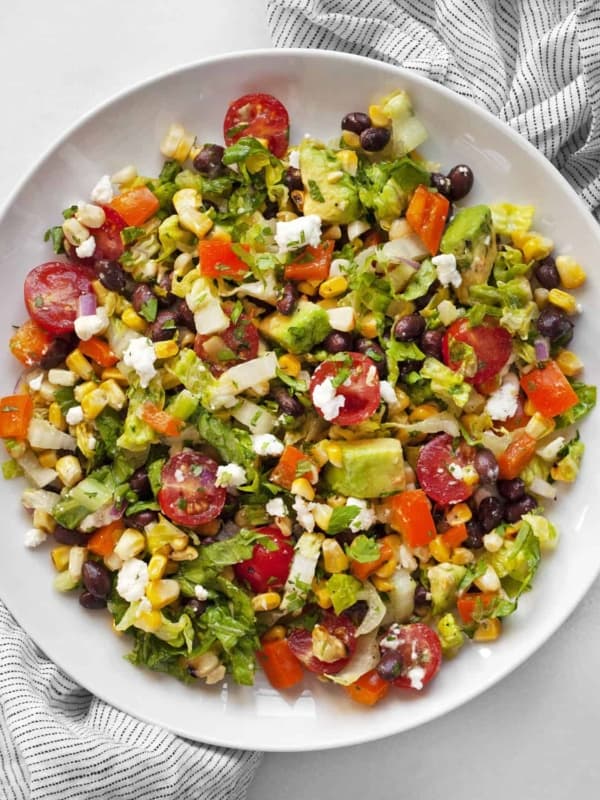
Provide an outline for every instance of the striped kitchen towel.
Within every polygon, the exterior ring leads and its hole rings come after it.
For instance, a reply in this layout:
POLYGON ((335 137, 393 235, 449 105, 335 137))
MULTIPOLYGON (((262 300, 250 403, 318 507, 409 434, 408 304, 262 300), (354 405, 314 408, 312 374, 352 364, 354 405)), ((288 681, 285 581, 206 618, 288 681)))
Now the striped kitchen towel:
POLYGON ((155 726, 140 722, 91 695, 63 673, 41 653, 0 602, 0 800, 243 800, 261 757, 259 753, 236 751, 189 742, 155 726))
POLYGON ((489 110, 534 144, 558 168, 600 220, 600 0, 267 0, 268 22, 274 44, 281 47, 301 47, 347 51, 402 66, 437 81, 489 110))

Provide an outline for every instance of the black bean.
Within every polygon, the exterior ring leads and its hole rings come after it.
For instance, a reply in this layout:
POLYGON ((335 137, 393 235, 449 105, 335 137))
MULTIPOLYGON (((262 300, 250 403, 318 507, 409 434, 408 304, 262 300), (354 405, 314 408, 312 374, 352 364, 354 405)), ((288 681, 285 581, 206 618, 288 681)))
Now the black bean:
POLYGON ((109 571, 103 564, 93 561, 87 561, 83 564, 82 573, 82 580, 84 585, 88 592, 97 597, 102 598, 106 598, 111 590, 111 579, 109 571))
POLYGON ((156 298, 149 285, 142 283, 138 283, 135 288, 132 295, 132 304, 135 311, 139 313, 149 301, 156 298))
POLYGON ((451 186, 450 199, 454 201, 462 200, 472 189, 474 178, 471 168, 467 165, 461 164, 452 168, 448 174, 451 186))
POLYGON ((350 332, 332 331, 323 341, 323 346, 326 351, 331 354, 342 352, 351 351, 353 346, 353 337, 350 332))
POLYGON ((348 617, 356 627, 359 627, 366 615, 368 610, 368 604, 363 600, 359 600, 344 611, 344 616, 348 617))
POLYGON ((482 530, 486 533, 490 531, 501 523, 503 519, 504 505, 500 499, 494 496, 490 496, 483 499, 479 506, 477 514, 482 530))
POLYGON ((396 322, 393 333, 394 337, 399 341, 408 342, 418 339, 424 332, 426 323, 423 317, 417 313, 412 313, 401 318, 396 322))
POLYGON ((466 524, 467 531, 468 535, 466 540, 463 542, 464 546, 470 549, 480 549, 483 545, 483 537, 484 533, 482 527, 476 519, 471 519, 466 524))
POLYGON ((414 359, 400 361, 398 364, 399 376, 402 378, 406 378, 410 373, 419 371, 423 363, 414 359))
POLYGON ((66 357, 76 346, 76 341, 72 338, 64 338, 58 337, 51 342, 47 351, 41 358, 40 363, 40 367, 45 370, 48 370, 56 367, 64 361, 66 357))
POLYGON ((361 112, 351 112, 342 119, 341 126, 342 130, 347 130, 360 135, 365 130, 372 126, 372 122, 368 114, 361 112))
POLYGON ((135 470, 129 481, 132 490, 137 494, 140 500, 147 499, 152 496, 152 491, 151 486, 146 468, 143 466, 135 470))
POLYGON ((158 521, 158 513, 155 511, 147 509, 124 517, 125 524, 141 531, 145 528, 145 526, 158 521))
POLYGON ((106 598, 99 597, 88 591, 83 591, 79 597, 79 601, 82 606, 83 607, 89 610, 95 610, 105 608, 107 604, 106 598))
POLYGON ((513 502, 507 504, 504 511, 504 518, 506 522, 511 523, 517 522, 522 516, 535 510, 538 505, 537 501, 529 494, 524 494, 521 498, 513 502))
POLYGON ((300 169, 293 167, 288 167, 283 177, 283 182, 290 192, 295 191, 302 191, 304 187, 302 181, 300 169))
POLYGON ((176 323, 184 327, 193 332, 195 332, 195 324, 193 312, 191 310, 184 299, 179 299, 173 306, 172 310, 176 316, 176 323))
POLYGON ((156 319, 148 329, 148 334, 152 341, 165 341, 174 338, 177 332, 176 319, 176 313, 171 309, 160 311, 157 316, 156 319))
POLYGON ((377 127, 369 127, 360 133, 360 142, 361 146, 365 151, 372 152, 377 152, 382 150, 388 143, 391 136, 391 132, 389 128, 377 127))
POLYGON ((288 316, 292 314, 299 298, 299 293, 294 283, 288 281, 284 284, 283 293, 280 299, 277 303, 277 310, 282 314, 288 316))
POLYGON ((573 323, 569 318, 564 311, 551 305, 547 305, 541 312, 537 320, 537 328, 540 335, 548 337, 551 341, 562 340, 566 336, 572 335, 573 323))
POLYGON ((413 301, 416 309, 420 311, 426 307, 434 296, 436 292, 436 284, 434 283, 426 293, 413 301))
POLYGON ((277 202, 268 200, 265 205, 265 208, 262 213, 265 219, 273 219, 277 214, 279 210, 279 206, 277 202))
POLYGON ((516 478, 514 479, 509 479, 499 480, 497 484, 498 490, 503 497, 510 502, 513 502, 521 499, 525 493, 525 486, 524 481, 520 478, 516 478))
POLYGON ((189 598, 186 603, 183 610, 189 615, 196 616, 201 616, 207 608, 207 604, 205 601, 201 601, 196 598, 189 598))
POLYGON ((474 466, 479 476, 483 482, 492 483, 498 478, 499 468, 496 458, 491 450, 486 448, 482 448, 477 450, 474 457, 474 466))
POLYGON ((301 416, 304 412, 304 408, 298 399, 289 394, 287 390, 282 387, 278 387, 272 391, 272 395, 278 404, 280 413, 296 417, 301 416))
POLYGON ((224 174, 226 169, 222 162, 224 152, 224 148, 217 144, 205 144, 200 151, 194 158, 193 163, 194 169, 212 179, 220 176, 224 174))
POLYGON ((379 662, 376 669, 380 677, 387 681, 392 681, 400 675, 403 667, 403 662, 400 653, 392 649, 384 648, 379 662))
POLYGON ((451 183, 450 178, 438 172, 435 172, 430 175, 431 186, 437 190, 441 194, 447 198, 450 198, 451 192, 451 183))
POLYGON ((556 267, 555 260, 552 256, 549 256, 534 267, 534 273, 541 286, 548 290, 560 287, 560 276, 556 267))
POLYGON ((118 262, 103 259, 95 262, 94 268, 102 285, 109 290, 121 293, 124 291, 127 280, 125 272, 118 262))
POLYGON ((418 584, 415 589, 414 596, 414 605, 420 607, 427 606, 431 606, 431 598, 426 588, 422 585, 418 584))
POLYGON ((442 343, 444 336, 444 329, 436 329, 434 330, 427 330, 422 334, 420 342, 420 349, 427 355, 441 360, 442 354, 442 343))
POLYGON ((56 525, 53 533, 55 540, 61 544, 73 546, 85 546, 90 535, 81 531, 68 529, 60 525, 56 525))
POLYGON ((377 369, 380 379, 385 379, 388 371, 386 357, 384 352, 380 345, 368 338, 359 338, 354 345, 356 352, 362 353, 372 359, 377 369))
POLYGON ((172 281, 172 272, 164 272, 159 278, 156 284, 155 292, 159 305, 163 308, 171 306, 177 299, 177 297, 171 293, 172 281))

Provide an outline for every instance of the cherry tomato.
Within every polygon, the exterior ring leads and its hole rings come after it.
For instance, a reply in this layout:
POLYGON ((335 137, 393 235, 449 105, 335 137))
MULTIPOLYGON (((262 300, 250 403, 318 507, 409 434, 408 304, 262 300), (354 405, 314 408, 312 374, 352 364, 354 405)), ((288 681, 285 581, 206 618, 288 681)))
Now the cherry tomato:
POLYGON ((96 247, 93 258, 96 260, 104 259, 109 260, 118 260, 124 252, 124 245, 121 238, 121 231, 127 226, 125 221, 120 214, 108 205, 102 205, 105 215, 105 221, 101 227, 92 232, 96 241, 96 247))
POLYGON ((36 267, 29 272, 24 282, 24 296, 27 309, 32 319, 42 328, 52 334, 65 334, 74 330, 74 322, 77 315, 77 305, 79 296, 93 292, 91 281, 96 277, 93 272, 82 266, 60 262, 47 262, 36 267))
POLYGON ((419 483, 429 497, 436 502, 444 505, 457 503, 466 500, 474 491, 476 485, 464 481, 462 474, 465 467, 473 468, 470 454, 466 446, 454 447, 452 437, 447 434, 440 434, 431 440, 422 447, 419 453, 416 466, 416 471, 419 483))
POLYGON ((464 376, 466 381, 478 387, 497 375, 507 363, 512 351, 512 341, 510 333, 502 327, 485 322, 471 328, 467 319, 462 318, 455 321, 447 330, 442 341, 442 353, 445 364, 457 372, 463 365, 465 360, 460 351, 460 343, 472 347, 477 361, 474 374, 464 376))
POLYGON ((349 618, 343 615, 338 616, 330 612, 324 612, 319 624, 328 634, 343 642, 347 655, 332 662, 323 661, 314 655, 312 631, 301 628, 295 628, 288 634, 288 643, 291 651, 304 665, 309 671, 319 674, 334 674, 342 670, 349 661, 354 652, 356 645, 356 628, 349 618))
POLYGON ((234 566, 234 571, 238 579, 247 583, 255 593, 260 593, 282 589, 288 577, 294 553, 294 549, 289 539, 284 536, 276 526, 267 526, 257 529, 260 533, 270 538, 277 545, 276 549, 271 550, 259 543, 254 546, 253 553, 251 558, 234 566))
MULTIPOLYGON (((214 335, 197 335, 194 344, 194 350, 199 357, 213 365, 213 373, 217 374, 236 364, 256 358, 259 347, 259 334, 249 315, 242 312, 227 329, 218 334, 224 345, 215 352, 211 350, 207 351, 204 345, 208 340, 212 339, 214 335)), ((232 308, 225 307, 225 312, 231 315, 232 308)))
POLYGON ((359 423, 369 418, 378 408, 380 401, 380 383, 375 363, 368 357, 362 354, 350 352, 340 354, 321 363, 314 372, 309 387, 311 398, 317 412, 328 421, 341 425, 350 425, 359 423), (315 392, 327 379, 331 379, 335 388, 335 395, 343 397, 345 402, 333 419, 326 417, 321 407, 315 401, 315 392))
POLYGON ((253 93, 241 97, 231 103, 226 113, 223 126, 225 143, 229 146, 233 144, 241 137, 249 136, 266 140, 270 151, 279 158, 285 155, 289 141, 289 117, 287 111, 281 102, 271 94, 253 93))
POLYGON ((162 486, 158 493, 157 498, 163 513, 176 524, 188 527, 197 527, 217 517, 223 508, 226 498, 226 490, 215 485, 218 464, 213 459, 191 450, 185 450, 171 457, 163 467, 161 475, 162 486))
POLYGON ((391 681, 395 686, 420 690, 435 677, 441 666, 442 652, 440 640, 436 632, 423 623, 416 623, 401 625, 396 623, 391 626, 380 641, 380 649, 383 655, 387 650, 392 650, 400 656, 398 675, 391 681))

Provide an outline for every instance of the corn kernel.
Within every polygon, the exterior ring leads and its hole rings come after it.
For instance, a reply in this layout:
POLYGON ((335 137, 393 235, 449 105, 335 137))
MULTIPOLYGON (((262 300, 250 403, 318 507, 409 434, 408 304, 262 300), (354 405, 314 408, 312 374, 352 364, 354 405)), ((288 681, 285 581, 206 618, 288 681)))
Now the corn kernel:
POLYGON ((325 280, 319 287, 319 294, 324 298, 340 297, 348 288, 348 282, 346 278, 340 275, 325 280))
POLYGON ((343 130, 342 133, 341 138, 345 145, 350 148, 354 149, 358 149, 360 146, 360 139, 359 135, 351 131, 347 130, 343 130))
POLYGON ((123 564, 123 560, 116 555, 113 551, 103 558, 103 563, 109 570, 113 571, 117 571, 121 568, 123 564))
POLYGON ((322 467, 328 462, 328 456, 325 441, 320 441, 313 445, 310 450, 310 454, 311 460, 315 463, 318 468, 322 467))
POLYGON ((575 297, 567 292, 557 289, 551 289, 548 295, 548 299, 551 304, 563 310, 568 314, 575 314, 579 309, 578 304, 575 297))
POLYGON ((585 271, 578 262, 570 256, 563 255, 556 258, 555 264, 561 280, 561 282, 565 289, 572 289, 579 288, 585 281, 587 276, 585 271))
POLYGON ((196 677, 200 678, 204 678, 220 665, 218 656, 213 651, 209 651, 188 660, 187 665, 196 677))
POLYGON ((51 554, 51 558, 54 566, 57 571, 61 572, 67 569, 69 562, 70 546, 66 545, 62 545, 52 549, 51 554))
POLYGON ((363 316, 359 321, 358 327, 362 336, 368 338, 375 338, 378 334, 378 321, 374 314, 368 313, 363 316))
POLYGON ((279 607, 281 601, 281 597, 277 592, 271 591, 255 595, 251 601, 252 607, 255 612, 270 611, 279 607))
POLYGON ((331 574, 343 572, 348 569, 349 561, 341 546, 337 540, 332 539, 325 539, 322 544, 323 564, 325 571, 331 574))
POLYGON ((378 127, 387 127, 391 121, 389 116, 384 113, 383 108, 379 105, 371 104, 368 110, 368 114, 371 120, 373 126, 378 127))
POLYGON ((189 133, 180 123, 172 123, 169 127, 161 143, 160 148, 161 153, 167 158, 171 158, 181 163, 185 161, 189 155, 195 140, 194 134, 189 133))
POLYGON ((298 495, 308 501, 314 500, 315 494, 315 490, 306 478, 301 477, 296 479, 292 482, 291 489, 292 494, 298 495))
POLYGON ((501 621, 497 618, 491 618, 482 620, 475 631, 473 637, 475 641, 483 642, 494 641, 501 635, 501 621))
POLYGON ((53 385, 67 387, 73 387, 77 382, 77 376, 69 370, 59 369, 53 368, 48 371, 48 379, 53 385))
POLYGON ((126 396, 116 381, 111 378, 102 382, 98 387, 106 396, 108 405, 113 409, 118 411, 122 409, 126 402, 126 396))
POLYGON ((571 351, 565 349, 560 351, 555 360, 564 375, 568 377, 572 377, 578 374, 583 368, 583 363, 576 354, 571 351))
POLYGON ((74 455, 67 455, 57 459, 55 467, 56 471, 63 484, 68 488, 72 487, 82 479, 83 475, 82 469, 79 461, 74 455))
POLYGON ((35 509, 33 512, 33 517, 32 519, 34 527, 41 530, 46 533, 50 534, 55 530, 56 522, 49 512, 39 509, 35 509))
POLYGON ((322 531, 327 531, 333 513, 333 509, 328 504, 318 503, 312 512, 315 523, 322 531))
POLYGON ((446 522, 451 526, 453 526, 468 522, 472 517, 472 511, 466 503, 458 503, 446 512, 445 517, 446 522))
POLYGON ((114 548, 114 553, 124 561, 133 558, 143 552, 146 547, 146 540, 144 535, 139 531, 133 528, 126 528, 123 532, 114 548))
POLYGON ((297 356, 290 354, 283 354, 278 360, 278 366, 285 374, 291 377, 297 377, 301 370, 301 362, 297 356))
POLYGON ((429 550, 432 556, 439 562, 445 562, 449 560, 451 555, 450 548, 446 545, 441 536, 436 536, 433 540, 429 542, 429 550))
POLYGON ((50 469, 54 469, 57 459, 56 451, 49 450, 43 452, 38 455, 38 460, 41 466, 50 469))
POLYGON ((336 157, 341 166, 346 172, 352 176, 356 175, 358 167, 358 159, 355 151, 347 149, 342 149, 336 153, 336 157))
POLYGON ((500 590, 501 584, 498 576, 494 569, 491 565, 488 565, 485 573, 474 581, 475 585, 483 592, 495 592, 500 590))
POLYGON ((537 414, 536 409, 531 400, 527 399, 524 404, 523 409, 524 407, 524 413, 528 416, 533 417, 536 412, 537 414))
POLYGON ((79 404, 87 394, 93 391, 97 388, 97 384, 90 380, 77 385, 74 389, 74 398, 79 404))
POLYGON ((137 169, 134 165, 126 165, 120 169, 111 176, 111 182, 119 186, 130 184, 135 180, 138 174, 137 169))
POLYGON ((108 398, 105 392, 101 388, 96 388, 88 393, 81 399, 81 408, 86 419, 91 420, 95 419, 106 407, 108 403, 108 398))
POLYGON ((555 429, 556 424, 553 419, 544 417, 543 415, 536 411, 532 416, 525 427, 525 432, 530 436, 536 439, 540 439, 549 434, 555 429))
POLYGON ((512 233, 512 242, 522 251, 526 261, 537 260, 541 260, 549 256, 554 247, 554 243, 548 238, 534 231, 516 231, 512 233))
POLYGON ((164 577, 167 566, 168 560, 165 555, 156 553, 150 559, 148 563, 148 576, 149 580, 158 580, 164 577))
POLYGON ((175 601, 179 597, 180 591, 179 583, 173 579, 158 579, 149 581, 146 587, 146 596, 152 605, 154 610, 161 609, 175 601))
POLYGON ((405 216, 392 221, 388 233, 389 240, 395 240, 404 238, 413 234, 413 232, 405 218, 405 216))
POLYGON ((330 594, 325 581, 319 581, 315 579, 312 583, 312 590, 315 595, 318 604, 321 608, 326 609, 332 607, 332 602, 330 594))
POLYGON ((180 379, 173 373, 165 370, 160 374, 162 387, 167 390, 173 389, 181 383, 180 379))
POLYGON ((328 241, 329 240, 336 241, 342 238, 342 231, 339 225, 331 225, 325 229, 322 234, 322 240, 328 241))
POLYGON ((432 403, 425 403, 415 407, 409 416, 409 421, 412 423, 422 421, 439 414, 439 408, 432 403))
POLYGON ((48 420, 52 425, 60 430, 65 431, 67 427, 66 421, 59 405, 55 402, 52 402, 48 409, 48 420))
POLYGON ((461 565, 466 565, 473 562, 475 559, 473 552, 467 548, 462 547, 458 547, 453 550, 450 561, 454 564, 461 565))
POLYGON ((173 339, 170 340, 155 342, 154 347, 155 355, 157 359, 166 359, 175 356, 179 351, 178 343, 173 339))
POLYGON ((379 592, 390 592, 395 588, 394 583, 387 579, 376 575, 372 578, 372 582, 379 592))
POLYGON ((111 367, 103 370, 101 374, 101 380, 104 382, 111 381, 115 381, 118 385, 123 386, 128 386, 128 380, 127 376, 123 374, 120 370, 115 367, 111 367))
POLYGON ((491 531, 483 536, 483 540, 482 538, 484 548, 489 552, 498 552, 502 548, 504 541, 503 537, 494 531, 491 531))
POLYGON ((335 467, 341 468, 343 465, 343 452, 341 446, 337 442, 329 441, 324 441, 323 443, 329 462, 335 467))
POLYGON ((535 301, 539 309, 542 310, 547 306, 548 300, 549 291, 543 287, 539 287, 534 290, 533 295, 535 301))
POLYGON ((82 380, 87 381, 91 380, 95 374, 92 365, 86 357, 76 348, 65 358, 67 368, 80 377, 82 380))
POLYGON ((146 321, 131 307, 129 307, 122 313, 121 318, 124 324, 131 329, 141 333, 145 332, 147 325, 146 321))
POLYGON ((305 280, 298 282, 297 287, 300 292, 308 296, 314 296, 317 294, 319 282, 316 282, 305 280))
POLYGON ((90 231, 74 217, 71 217, 63 222, 62 227, 65 239, 74 247, 78 247, 80 245, 90 237, 90 231))
MULTIPOLYGON (((182 552, 188 547, 189 543, 189 536, 182 532, 180 534, 174 535, 170 541, 171 549, 176 552, 182 552)), ((199 535, 212 535, 204 533, 199 535)), ((217 525, 218 527, 218 520, 217 525)))
POLYGON ((172 551, 170 555, 170 559, 174 562, 194 561, 198 556, 198 552, 196 548, 190 545, 189 545, 182 550, 176 551, 172 551))
POLYGON ((392 557, 377 569, 374 574, 381 578, 390 578, 394 573, 398 567, 398 563, 396 559, 392 557))
POLYGON ((275 625, 264 633, 261 639, 262 642, 278 641, 284 639, 286 636, 286 628, 282 625, 275 625))
POLYGON ((143 611, 138 614, 134 622, 135 627, 147 633, 154 633, 162 626, 163 622, 161 612, 154 609, 150 611, 143 611))
POLYGON ((79 205, 74 217, 85 227, 95 229, 100 227, 104 224, 106 217, 104 210, 101 206, 91 203, 84 203, 79 205))

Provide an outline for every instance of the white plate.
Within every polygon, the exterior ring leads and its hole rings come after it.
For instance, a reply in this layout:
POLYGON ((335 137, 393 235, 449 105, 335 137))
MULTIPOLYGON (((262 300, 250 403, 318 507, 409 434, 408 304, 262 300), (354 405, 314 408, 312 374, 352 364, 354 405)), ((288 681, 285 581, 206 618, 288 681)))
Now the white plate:
MULTIPOLYGON (((337 132, 344 113, 364 109, 377 97, 400 86, 407 89, 431 136, 423 151, 448 169, 456 163, 470 163, 477 180, 468 202, 512 200, 537 206, 536 227, 552 236, 561 252, 572 254, 589 268, 589 284, 581 296, 585 311, 577 326, 576 348, 585 361, 587 382, 599 382, 600 307, 597 280, 593 272, 600 247, 599 227, 572 190, 541 155, 507 127, 468 102, 427 80, 388 65, 347 55, 307 50, 250 52, 209 60, 153 80, 104 105, 67 134, 41 161, 9 203, 0 224, 0 253, 2 341, 7 342, 13 325, 25 320, 21 283, 29 268, 53 257, 50 248, 42 240, 43 232, 60 218, 60 210, 86 196, 99 177, 134 161, 142 173, 153 175, 160 168, 159 141, 171 121, 180 121, 203 141, 220 141, 222 121, 228 102, 249 91, 267 91, 279 97, 290 111, 292 143, 307 133, 328 139, 337 132)), ((135 668, 121 657, 128 649, 126 637, 117 638, 103 612, 85 612, 73 597, 53 592, 48 552, 27 551, 21 542, 29 521, 19 504, 20 482, 0 482, 0 501, 4 516, 0 593, 9 608, 46 654, 85 687, 119 708, 194 740, 244 748, 276 751, 321 749, 359 743, 407 730, 459 706, 495 683, 527 658, 564 622, 600 570, 600 539, 593 523, 600 513, 600 477, 593 461, 600 437, 589 422, 582 427, 588 451, 579 481, 557 504, 551 515, 563 533, 558 551, 542 563, 532 591, 506 625, 501 640, 489 646, 466 646, 457 659, 445 664, 436 680, 422 695, 401 693, 369 711, 350 703, 342 692, 308 679, 303 690, 280 696, 260 676, 254 688, 223 687, 208 689, 183 686, 172 679, 135 668)), ((6 346, 0 352, 1 393, 11 393, 19 371, 6 346)))

